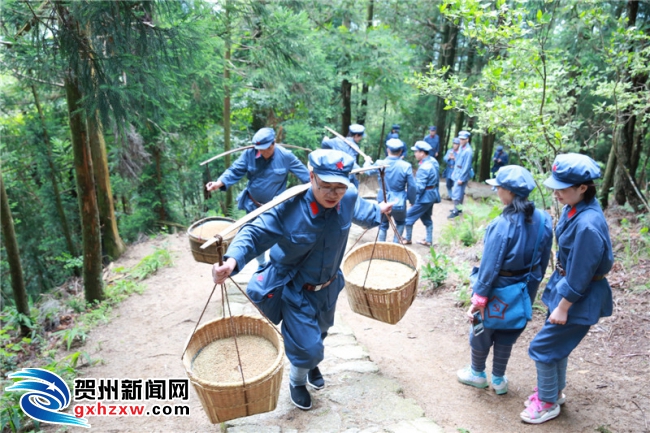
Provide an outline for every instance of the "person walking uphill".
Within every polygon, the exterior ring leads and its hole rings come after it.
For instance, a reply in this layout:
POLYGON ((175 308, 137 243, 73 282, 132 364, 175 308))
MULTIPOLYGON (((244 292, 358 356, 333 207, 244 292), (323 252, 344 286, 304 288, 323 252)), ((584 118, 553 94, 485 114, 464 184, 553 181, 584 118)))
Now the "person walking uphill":
POLYGON ((426 246, 431 246, 433 241, 433 222, 431 218, 434 204, 441 201, 438 189, 439 185, 439 165, 435 158, 430 156, 431 146, 427 143, 423 141, 417 141, 412 149, 420 165, 416 174, 416 184, 417 192, 415 204, 407 210, 406 223, 406 232, 402 243, 406 245, 412 244, 412 232, 414 223, 420 218, 426 229, 426 239, 418 242, 420 244, 426 246))
POLYGON ((460 141, 459 155, 456 159, 456 164, 452 174, 452 179, 454 183, 452 191, 452 199, 454 203, 454 208, 447 218, 452 219, 458 216, 462 213, 458 206, 463 204, 464 200, 466 186, 470 178, 471 169, 473 156, 473 152, 469 142, 470 133, 466 131, 461 131, 458 137, 460 141))
POLYGON ((315 389, 321 389, 326 385, 318 366, 324 357, 323 341, 333 323, 337 299, 345 283, 340 268, 352 222, 367 227, 377 227, 381 221, 381 214, 390 214, 391 204, 373 204, 361 198, 348 179, 355 160, 349 155, 339 151, 318 149, 309 154, 311 188, 264 213, 250 223, 242 227, 226 252, 223 265, 214 264, 212 272, 215 283, 223 283, 227 277, 243 269, 246 263, 271 246, 270 265, 253 275, 247 287, 247 294, 275 324, 280 323, 287 356, 290 362, 290 398, 294 405, 306 411, 312 407, 311 397, 306 387, 307 383, 315 389))
MULTIPOLYGON (((287 180, 289 172, 293 173, 303 184, 309 181, 309 172, 302 162, 291 152, 283 147, 275 147, 275 133, 273 129, 267 127, 257 131, 252 140, 255 148, 245 150, 229 169, 221 175, 216 182, 208 182, 205 187, 209 191, 218 190, 225 191, 246 175, 249 179, 246 188, 237 196, 238 208, 249 213, 253 211, 286 190, 287 180)), ((264 250, 257 259, 261 269, 265 264, 264 250)))
POLYGON ((551 276, 543 292, 542 301, 548 308, 547 318, 542 328, 530 343, 529 355, 536 365, 537 373, 537 388, 525 403, 527 407, 520 415, 524 422, 538 424, 557 417, 566 398, 563 392, 566 385, 566 374, 568 357, 586 335, 592 325, 596 324, 600 317, 611 316, 613 307, 612 292, 605 275, 612 269, 613 255, 607 222, 595 196, 596 190, 593 180, 600 177, 600 168, 589 156, 571 153, 557 156, 552 166, 551 176, 543 184, 554 190, 555 197, 564 207, 555 231, 558 246, 556 269, 551 276))
MULTIPOLYGON (((535 182, 529 171, 522 167, 513 165, 500 168, 495 179, 485 181, 496 188, 499 199, 505 206, 501 214, 488 225, 484 238, 484 247, 480 266, 474 269, 470 277, 473 294, 471 300, 472 304, 467 313, 471 323, 475 311, 480 311, 483 318, 489 316, 500 317, 508 311, 494 301, 494 289, 506 287, 519 283, 525 282, 531 310, 540 283, 548 265, 552 243, 552 231, 551 222, 544 212, 535 210, 534 202, 528 200, 529 193, 535 188, 535 182), (493 302, 488 311, 488 301, 493 302)), ((525 329, 526 323, 523 309, 521 313, 523 326, 513 329, 496 329, 494 324, 491 329, 486 320, 483 334, 475 335, 470 331, 469 341, 472 365, 458 371, 457 376, 461 383, 479 388, 487 388, 486 360, 492 347, 493 355, 491 382, 494 391, 500 395, 508 392, 508 380, 505 374, 511 351, 516 341, 525 329)), ((514 313, 514 303, 510 303, 511 313, 514 313)))
MULTIPOLYGON (((350 155, 355 159, 355 163, 354 168, 360 168, 356 163, 357 156, 360 154, 355 150, 342 139, 337 137, 331 139, 325 135, 321 143, 322 149, 329 149, 341 151, 350 155)), ((358 124, 353 124, 349 126, 348 139, 352 139, 358 146, 365 135, 365 126, 358 124)), ((359 183, 355 175, 350 175, 350 180, 358 189, 359 183)))
MULTIPOLYGON (((385 242, 390 221, 387 219, 393 217, 399 237, 403 234, 407 212, 407 198, 411 205, 415 203, 417 189, 411 165, 401 159, 402 150, 405 146, 401 140, 397 139, 389 139, 386 145, 388 156, 385 160, 376 161, 375 165, 389 165, 385 172, 385 177, 387 202, 393 204, 391 215, 383 217, 378 236, 378 241, 385 242)), ((380 176, 379 178, 379 189, 377 197, 377 202, 384 202, 384 197, 383 188, 380 176)), ((393 242, 399 242, 397 234, 394 235, 393 242)))

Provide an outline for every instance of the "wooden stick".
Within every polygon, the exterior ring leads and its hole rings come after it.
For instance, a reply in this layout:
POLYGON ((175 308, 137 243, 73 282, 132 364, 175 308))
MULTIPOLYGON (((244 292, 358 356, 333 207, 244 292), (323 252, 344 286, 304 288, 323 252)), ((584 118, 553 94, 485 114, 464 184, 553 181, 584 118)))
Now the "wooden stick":
POLYGON ((367 155, 366 155, 352 139, 348 139, 344 137, 334 130, 326 126, 325 125, 325 129, 332 133, 336 136, 341 139, 347 144, 354 150, 358 153, 363 156, 365 160, 367 160, 371 163, 373 162, 371 157, 367 155))
POLYGON ((254 145, 250 145, 246 146, 230 150, 226 152, 224 152, 209 159, 199 164, 202 166, 214 160, 235 152, 243 151, 254 147, 254 145))
MULTIPOLYGON (((271 201, 263 205, 245 216, 229 226, 218 234, 222 237, 220 238, 224 238, 229 234, 237 230, 242 226, 256 217, 283 202, 288 200, 305 191, 311 187, 311 183, 304 184, 292 187, 276 197, 271 201)), ((216 242, 218 238, 214 237, 201 245, 200 249, 205 249, 216 242)))

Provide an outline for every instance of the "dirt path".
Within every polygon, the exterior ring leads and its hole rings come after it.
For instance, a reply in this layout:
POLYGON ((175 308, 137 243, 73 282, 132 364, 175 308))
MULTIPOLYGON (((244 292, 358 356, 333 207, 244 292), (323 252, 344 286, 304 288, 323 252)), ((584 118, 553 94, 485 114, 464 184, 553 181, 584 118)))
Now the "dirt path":
MULTIPOLYGON (((514 349, 507 373, 511 383, 510 392, 498 398, 491 390, 478 390, 459 384, 454 373, 469 362, 467 331, 462 310, 456 307, 452 288, 419 295, 401 323, 391 326, 350 312, 344 291, 338 303, 339 314, 384 376, 402 385, 398 391, 424 409, 424 415, 438 423, 446 432, 469 431, 473 433, 512 432, 594 432, 641 432, 648 431, 650 412, 648 352, 650 348, 647 337, 641 347, 618 347, 605 339, 615 331, 621 317, 610 318, 598 324, 570 359, 566 393, 569 399, 559 418, 542 426, 529 426, 521 423, 518 415, 535 382, 533 366, 526 353, 528 343, 543 321, 542 315, 537 315, 514 349)), ((85 377, 106 378, 186 378, 179 356, 212 287, 209 265, 196 263, 191 256, 186 236, 182 234, 169 236, 131 247, 116 265, 130 268, 157 246, 168 248, 175 255, 175 266, 164 270, 146 280, 148 288, 143 295, 134 295, 116 308, 111 323, 93 330, 83 349, 101 364, 81 370, 85 377)), ((94 431, 152 431, 171 432, 218 431, 219 426, 210 426, 198 400, 192 392, 190 417, 173 417, 95 418, 94 431)), ((281 416, 281 431, 305 431, 310 429, 284 403, 274 416, 281 416)), ((445 200, 434 207, 434 243, 445 223, 451 204, 445 200)), ((322 416, 322 428, 310 427, 317 431, 361 431, 350 426, 326 424, 328 410, 310 414, 312 419, 322 416)), ((368 420, 362 431, 399 431, 368 420)), ((414 241, 424 237, 424 227, 418 222, 414 230, 414 241)), ((341 383, 351 380, 349 374, 337 373, 329 377, 341 383)), ((216 317, 218 302, 214 300, 206 313, 208 317, 216 317)), ((429 252, 427 248, 414 244, 413 249, 423 256, 429 252)), ((376 229, 365 234, 363 241, 374 241, 376 229)), ((232 431, 256 431, 252 429, 239 428, 232 431)), ((330 362, 327 367, 334 369, 336 362, 330 362)), ((338 408, 345 415, 347 408, 338 408)), ((649 311, 646 304, 641 311, 649 311)))

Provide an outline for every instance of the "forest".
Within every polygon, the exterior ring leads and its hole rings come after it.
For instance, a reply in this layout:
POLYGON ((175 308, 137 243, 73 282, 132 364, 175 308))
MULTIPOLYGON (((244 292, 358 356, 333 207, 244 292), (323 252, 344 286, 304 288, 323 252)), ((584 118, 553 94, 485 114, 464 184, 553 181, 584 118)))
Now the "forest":
MULTIPOLYGON (((522 164, 543 180, 553 159, 558 153, 581 152, 599 161, 604 175, 598 183, 601 206, 619 205, 639 214, 647 212, 650 102, 647 79, 650 66, 650 3, 635 1, 332 0, 94 1, 3 0, 0 48, 0 129, 2 221, 1 306, 16 309, 21 326, 30 328, 30 303, 70 278, 82 278, 86 302, 92 303, 105 298, 102 270, 125 251, 126 245, 156 233, 178 230, 207 215, 237 216, 235 189, 224 193, 207 192, 203 187, 229 167, 237 153, 200 166, 213 155, 249 144, 253 133, 263 126, 275 128, 279 142, 310 149, 318 148, 328 126, 346 136, 350 123, 365 125, 367 133, 360 147, 373 158, 383 155, 385 139, 393 124, 401 125, 400 138, 410 146, 436 124, 443 154, 460 129, 472 132, 475 181, 488 179, 495 146, 504 146, 514 163, 522 164)), ((536 199, 550 206, 550 193, 539 187, 536 199)), ((305 151, 293 151, 304 162, 305 151)))

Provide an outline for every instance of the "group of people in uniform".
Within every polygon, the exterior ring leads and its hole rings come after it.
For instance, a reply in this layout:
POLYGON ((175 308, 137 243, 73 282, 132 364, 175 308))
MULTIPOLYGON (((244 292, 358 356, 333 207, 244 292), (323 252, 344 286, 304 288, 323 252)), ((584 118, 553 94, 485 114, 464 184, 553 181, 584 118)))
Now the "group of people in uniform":
MULTIPOLYGON (((288 172, 311 184, 309 189, 265 212, 241 228, 225 254, 223 264, 214 264, 212 272, 215 283, 223 283, 256 257, 261 263, 247 286, 247 294, 275 324, 280 324, 290 368, 290 398, 293 404, 306 411, 312 407, 311 395, 307 388, 322 389, 326 383, 318 365, 324 358, 324 341, 333 322, 337 299, 345 283, 341 268, 351 224, 379 228, 379 241, 385 241, 390 217, 394 218, 397 232, 393 241, 398 241, 405 229, 403 244, 410 244, 413 224, 420 218, 428 231, 423 245, 431 245, 433 224, 431 218, 433 204, 440 201, 438 165, 432 144, 423 139, 411 147, 420 165, 414 177, 410 164, 402 159, 407 146, 397 137, 386 137, 387 157, 373 165, 383 167, 386 187, 380 189, 376 203, 359 197, 352 171, 357 166, 355 148, 366 134, 363 125, 350 125, 348 138, 323 138, 322 148, 309 153, 309 170, 287 150, 275 144, 273 128, 263 128, 253 136, 254 148, 246 151, 218 180, 207 184, 208 190, 225 190, 246 174, 250 181, 238 198, 240 208, 250 212, 285 190, 288 172), (268 249, 270 261, 259 260, 268 249)), ((530 344, 529 353, 537 368, 537 388, 526 401, 521 417, 527 423, 538 424, 557 417, 567 397, 564 393, 568 357, 598 319, 612 314, 612 295, 606 276, 613 264, 612 248, 606 221, 595 197, 594 179, 600 177, 600 169, 591 158, 576 153, 557 156, 545 185, 554 190, 555 198, 565 206, 556 228, 557 266, 545 288, 542 300, 549 307, 545 324, 530 344)), ((467 318, 472 322, 477 311, 484 317, 491 289, 526 281, 531 306, 549 262, 552 242, 552 223, 546 212, 538 211, 528 197, 535 187, 533 176, 524 168, 513 164, 499 167, 494 179, 489 180, 504 206, 502 214, 490 223, 485 235, 482 262, 470 277, 473 292, 467 318), (534 248, 539 234, 539 248, 534 248)), ((458 381, 479 388, 489 387, 484 365, 491 349, 494 358, 490 384, 497 394, 505 394, 509 387, 505 373, 511 350, 526 326, 520 329, 486 329, 482 334, 469 336, 471 365, 458 372, 458 381)), ((472 154, 468 131, 461 131, 445 156, 447 185, 455 205, 450 218, 460 215, 466 185, 470 177, 472 154)))

